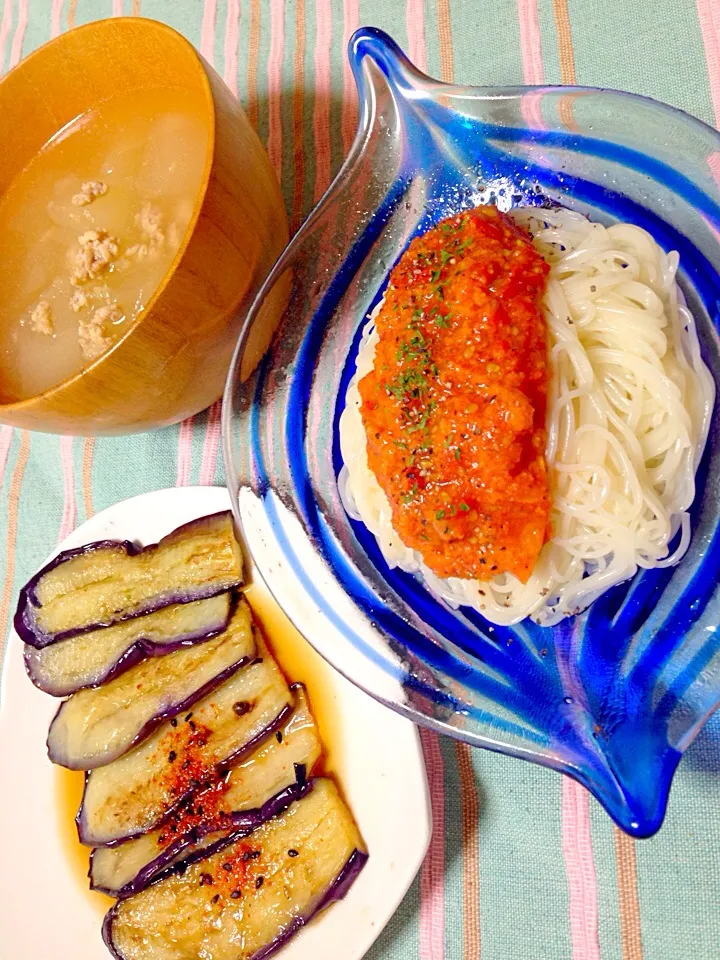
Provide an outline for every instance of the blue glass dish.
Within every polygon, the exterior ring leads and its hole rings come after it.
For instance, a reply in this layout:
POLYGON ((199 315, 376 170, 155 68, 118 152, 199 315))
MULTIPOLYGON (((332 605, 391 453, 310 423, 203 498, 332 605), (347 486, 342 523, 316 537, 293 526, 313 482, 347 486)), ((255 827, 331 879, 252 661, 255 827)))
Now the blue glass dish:
POLYGON ((326 659, 367 692, 421 724, 470 743, 547 765, 572 776, 591 791, 621 828, 638 837, 651 835, 662 823, 674 772, 684 751, 720 700, 720 604, 717 587, 720 535, 718 528, 718 416, 714 418, 700 471, 690 550, 677 568, 642 573, 598 599, 584 614, 549 629, 526 621, 512 628, 494 627, 469 609, 452 610, 434 598, 414 577, 386 566, 371 533, 346 515, 338 496, 339 451, 337 426, 365 318, 381 294, 389 271, 411 238, 452 212, 490 200, 503 208, 556 201, 606 223, 620 218, 648 229, 662 246, 681 253, 680 284, 698 321, 705 360, 718 380, 720 225, 720 135, 694 118, 654 101, 617 92, 582 88, 470 88, 441 84, 417 71, 391 39, 379 30, 363 27, 351 40, 349 54, 362 106, 358 133, 339 175, 278 262, 247 319, 227 386, 224 409, 224 452, 233 503, 256 567, 294 623, 326 659))

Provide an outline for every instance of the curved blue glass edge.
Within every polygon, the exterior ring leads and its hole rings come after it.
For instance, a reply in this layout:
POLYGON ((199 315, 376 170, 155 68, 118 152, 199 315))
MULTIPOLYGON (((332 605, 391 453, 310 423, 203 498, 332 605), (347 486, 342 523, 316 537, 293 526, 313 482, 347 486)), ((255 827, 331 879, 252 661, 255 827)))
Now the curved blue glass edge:
MULTIPOLYGON (((362 26, 351 36, 348 46, 348 56, 361 103, 368 94, 361 63, 367 56, 373 60, 396 89, 410 94, 410 99, 422 99, 426 105, 438 91, 445 89, 451 95, 460 93, 484 98, 497 95, 497 88, 451 84, 432 78, 417 68, 391 36, 381 29, 370 26, 362 26), (425 86, 426 90, 418 91, 416 86, 425 86)), ((567 97, 577 96, 610 95, 646 109, 657 109, 677 117, 685 125, 697 128, 703 135, 715 140, 720 150, 720 132, 695 116, 680 108, 644 95, 609 88, 575 85, 527 85, 501 88, 505 97, 520 97, 529 92, 567 97)), ((603 150, 605 141, 585 137, 586 142, 598 144, 603 150)), ((556 135, 557 131, 532 130, 533 134, 556 135)), ((568 136, 581 136, 568 131, 568 136)))
MULTIPOLYGON (((653 777, 655 787, 664 783, 666 787, 661 787, 660 793, 666 797, 673 771, 677 763, 679 756, 676 751, 666 748, 664 759, 660 769, 657 770, 657 779, 653 777)), ((662 812, 651 815, 647 803, 644 818, 644 822, 636 820, 632 822, 628 823, 626 817, 616 818, 625 829, 629 829, 639 835, 646 835, 658 827, 662 817, 662 812)), ((304 414, 303 404, 298 405, 294 402, 290 402, 290 409, 296 411, 298 415, 298 422, 293 425, 293 430, 288 432, 287 442, 290 443, 291 439, 290 433, 294 434, 296 441, 300 435, 300 443, 292 442, 293 452, 296 455, 299 447, 301 451, 303 447, 302 438, 304 431, 304 414), (303 409, 302 416, 299 412, 303 409)), ((296 469, 294 478, 296 482, 300 479, 301 485, 305 488, 300 499, 304 504, 306 508, 304 511, 306 521, 310 518, 307 512, 308 498, 312 500, 311 490, 309 484, 309 476, 307 472, 307 466, 304 462, 300 471, 301 477, 296 476, 298 472, 296 469)), ((607 191, 602 191, 605 197, 605 204, 596 204, 602 206, 608 211, 617 216, 618 213, 615 201, 619 200, 620 195, 614 195, 610 196, 607 191)), ((352 263, 355 262, 355 270, 361 258, 361 252, 356 243, 356 247, 351 253, 345 263, 346 267, 350 267, 350 276, 355 272, 352 268, 352 263)), ((326 318, 331 314, 334 307, 330 305, 324 300, 320 310, 315 316, 319 326, 324 326, 324 319, 318 314, 322 314, 326 318)), ((492 128, 486 127, 487 131, 498 139, 503 139, 509 132, 504 128, 492 128)), ((708 276, 705 268, 710 266, 705 262, 696 268, 694 278, 696 286, 699 277, 708 276)), ((643 731, 630 731, 629 728, 624 732, 627 734, 632 733, 631 739, 633 751, 636 751, 638 742, 638 735, 643 731)), ((622 779, 632 780, 632 771, 626 770, 621 773, 622 779)), ((320 530, 317 522, 312 530, 317 542, 325 538, 318 538, 318 534, 320 530)), ((634 212, 643 209, 628 198, 621 198, 626 203, 632 205, 636 208, 634 212)), ((673 246, 676 248, 680 245, 668 236, 666 246, 673 246)), ((577 778, 584 781, 586 778, 582 770, 575 774, 577 778)), ((546 174, 546 178, 552 181, 552 171, 548 170, 543 171, 539 168, 542 172, 546 174)), ((639 785, 638 788, 629 792, 637 794, 643 792, 643 785, 639 785)), ((425 692, 430 693, 433 699, 437 700, 437 693, 434 689, 425 692)), ((447 666, 444 662, 442 666, 437 665, 437 669, 447 672, 447 666)), ((507 161, 509 157, 498 152, 498 158, 507 161)), ((299 467, 302 462, 297 460, 292 457, 291 462, 299 467)), ((344 289, 344 285, 341 281, 339 285, 339 290, 340 296, 344 289)), ((682 254, 683 260, 683 264, 687 266, 687 254, 682 254)), ((585 784, 598 795, 597 789, 593 789, 591 782, 585 784)), ((574 181, 574 187, 576 188, 582 185, 582 181, 574 181)), ((679 180, 680 189, 685 189, 686 185, 679 180)), ((599 189, 593 184, 589 184, 593 191, 597 191, 599 189)), ((708 306, 708 297, 702 296, 706 306, 708 306)), ((620 756, 627 754, 627 750, 620 750, 620 756)), ((371 607, 369 610, 369 615, 375 615, 371 607)), ((567 149, 568 144, 563 141, 562 146, 567 149)), ((648 210, 643 212, 647 215, 653 217, 648 210)), ((607 798, 599 797, 602 802, 606 802, 607 798)), ((659 223, 662 227, 667 226, 660 220, 659 223)), ((511 135, 516 135, 517 131, 511 131, 511 135)), ((567 177, 563 186, 566 190, 567 177)), ((411 682, 412 678, 408 676, 406 679, 411 682)), ((630 219, 631 217, 623 216, 623 219, 630 219)), ((466 677, 460 682, 467 682, 466 677)), ((573 195, 577 196, 577 193, 573 190, 573 195)), ((637 222, 637 217, 632 217, 637 222)), ((309 343, 306 338, 305 344, 309 343)), ((657 746, 656 743, 650 746, 657 746)), ((316 521, 322 519, 318 517, 316 521)), ((381 566, 378 562, 377 567, 381 566)), ((336 571, 336 576, 339 572, 340 571, 336 571)), ((347 570, 342 573, 346 574, 347 570)), ((350 637, 351 641, 354 639, 350 637)), ((609 811, 613 814, 612 810, 609 811)))

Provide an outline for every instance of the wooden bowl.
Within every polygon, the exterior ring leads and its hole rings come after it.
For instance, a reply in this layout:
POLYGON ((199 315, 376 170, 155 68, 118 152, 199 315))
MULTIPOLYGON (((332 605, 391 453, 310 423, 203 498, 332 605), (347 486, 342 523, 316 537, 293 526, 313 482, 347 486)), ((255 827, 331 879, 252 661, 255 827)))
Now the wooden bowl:
MULTIPOLYGON (((0 390, 0 422, 48 432, 95 434, 132 432, 173 423, 201 410, 220 396, 243 317, 263 280, 288 241, 288 224, 280 190, 265 150, 235 97, 187 40, 166 25, 142 18, 116 18, 90 23, 58 37, 28 57, 0 82, 0 196, 41 147, 64 125, 119 90, 132 91, 162 86, 198 91, 210 134, 205 172, 187 234, 164 279, 144 311, 111 350, 71 378, 37 396, 14 402, 0 390)), ((284 304, 276 303, 268 311, 280 313, 284 304)))

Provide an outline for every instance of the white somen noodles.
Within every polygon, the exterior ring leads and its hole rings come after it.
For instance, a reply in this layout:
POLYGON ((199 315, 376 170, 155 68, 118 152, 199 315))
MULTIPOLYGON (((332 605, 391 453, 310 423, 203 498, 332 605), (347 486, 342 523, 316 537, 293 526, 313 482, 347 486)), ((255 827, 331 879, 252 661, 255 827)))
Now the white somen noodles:
POLYGON ((507 573, 488 581, 438 577, 424 564, 420 553, 406 546, 393 529, 390 504, 368 464, 358 382, 372 369, 377 337, 371 317, 366 327, 340 423, 340 440, 344 466, 339 479, 341 495, 349 513, 372 531, 389 566, 421 574, 429 588, 453 607, 471 606, 495 624, 512 624, 528 616, 547 627, 584 609, 606 589, 632 576, 639 569, 677 564, 689 545, 690 530, 688 510, 695 496, 695 472, 705 444, 714 398, 714 381, 702 360, 695 324, 675 279, 679 255, 664 252, 645 230, 621 223, 606 227, 569 210, 528 208, 513 211, 514 219, 531 232, 535 246, 551 266, 544 305, 549 334, 550 379, 548 400, 546 453, 552 501, 551 534, 526 585, 507 573))

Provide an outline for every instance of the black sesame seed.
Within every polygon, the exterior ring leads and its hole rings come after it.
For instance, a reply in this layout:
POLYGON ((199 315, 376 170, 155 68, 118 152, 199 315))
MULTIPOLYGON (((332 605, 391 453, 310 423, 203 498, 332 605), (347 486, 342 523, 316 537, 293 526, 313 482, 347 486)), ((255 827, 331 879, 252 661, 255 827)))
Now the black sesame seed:
POLYGON ((196 729, 196 725, 194 721, 190 720, 189 723, 190 728, 194 731, 196 729))
POLYGON ((198 816, 203 816, 204 812, 204 809, 202 805, 198 805, 196 812, 198 816))
POLYGON ((247 862, 251 857, 251 851, 247 851, 243 853, 242 858, 243 862, 247 862))
POLYGON ((177 727, 177 722, 178 722, 176 718, 172 718, 170 722, 172 727, 177 727))
POLYGON ((288 852, 288 856, 292 858, 296 858, 299 854, 297 850, 293 849, 289 849, 288 852))
POLYGON ((183 763, 182 765, 182 769, 185 770, 190 766, 190 759, 186 759, 183 763))
POLYGON ((171 750, 168 755, 168 759, 169 763, 173 763, 177 759, 177 755, 176 751, 172 750, 171 750))
POLYGON ((257 657, 251 662, 250 666, 259 664, 263 662, 263 658, 261 657, 257 657))
POLYGON ((218 902, 220 897, 220 895, 216 893, 212 899, 212 903, 214 904, 218 902))
POLYGON ((191 718, 193 715, 192 711, 186 715, 184 719, 186 723, 187 722, 191 719, 191 718))
POLYGON ((283 735, 282 731, 278 730, 276 733, 276 739, 278 743, 282 743, 283 741, 283 735))
POLYGON ((223 869, 228 872, 232 871, 233 867, 232 863, 228 862, 227 862, 222 865, 223 869))
POLYGON ((201 886, 204 885, 213 885, 214 879, 211 874, 207 873, 202 873, 200 878, 200 882, 201 886))
POLYGON ((243 716, 249 712, 252 708, 251 702, 245 701, 238 701, 233 705, 233 709, 234 713, 238 716, 243 716))
POLYGON ((255 859, 260 857, 261 855, 261 851, 259 850, 255 850, 250 852, 249 857, 251 859, 255 859))
POLYGON ((255 888, 258 889, 263 885, 264 881, 264 877, 259 875, 256 879, 255 884, 255 888))
POLYGON ((238 888, 231 893, 231 898, 233 899, 237 899, 241 897, 241 892, 238 888))

